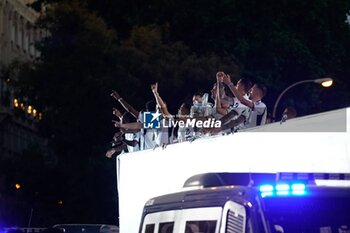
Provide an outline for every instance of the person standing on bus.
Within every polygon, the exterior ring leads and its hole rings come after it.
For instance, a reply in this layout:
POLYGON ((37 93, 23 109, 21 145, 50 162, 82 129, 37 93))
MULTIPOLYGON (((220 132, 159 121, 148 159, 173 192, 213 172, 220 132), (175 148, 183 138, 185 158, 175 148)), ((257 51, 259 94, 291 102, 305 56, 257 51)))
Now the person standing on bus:
POLYGON ((266 124, 267 109, 266 105, 262 102, 262 98, 266 95, 266 87, 263 85, 258 83, 254 84, 249 94, 249 99, 244 98, 244 96, 238 91, 236 87, 231 81, 230 76, 226 75, 223 78, 223 82, 227 85, 241 103, 245 105, 250 108, 251 111, 248 119, 248 123, 246 124, 246 128, 255 127, 253 126, 262 125, 266 124))

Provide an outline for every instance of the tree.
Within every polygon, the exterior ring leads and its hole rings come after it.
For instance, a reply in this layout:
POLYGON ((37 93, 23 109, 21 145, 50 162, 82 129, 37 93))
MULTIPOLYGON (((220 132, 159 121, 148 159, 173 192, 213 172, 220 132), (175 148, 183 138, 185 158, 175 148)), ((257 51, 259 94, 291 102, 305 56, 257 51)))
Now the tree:
MULTIPOLYGON (((22 96, 26 96, 43 110, 43 119, 40 125, 45 136, 50 139, 50 144, 59 159, 58 165, 61 175, 54 175, 59 181, 64 182, 59 188, 51 191, 52 196, 56 192, 61 195, 64 200, 61 210, 66 214, 60 217, 64 220, 87 222, 89 218, 93 219, 105 212, 110 212, 106 217, 106 222, 111 222, 116 219, 116 208, 106 211, 111 206, 115 206, 115 193, 110 193, 106 196, 104 192, 112 187, 103 187, 97 192, 92 192, 93 196, 84 194, 93 189, 91 185, 95 183, 86 177, 92 175, 87 172, 89 167, 97 172, 92 176, 108 179, 113 172, 110 166, 110 161, 103 160, 99 163, 91 163, 91 158, 102 157, 104 152, 102 146, 108 142, 112 129, 110 124, 109 95, 110 87, 105 85, 113 79, 112 65, 114 61, 115 42, 117 38, 115 31, 107 28, 102 19, 91 13, 79 1, 69 1, 51 5, 47 10, 45 16, 38 21, 38 26, 49 35, 44 40, 37 44, 37 48, 42 55, 32 64, 25 64, 19 72, 16 90, 22 96), (82 211, 92 207, 85 203, 96 203, 100 200, 106 200, 109 204, 101 205, 93 211, 82 211), (78 198, 75 203, 72 199, 73 195, 78 198), (81 211, 89 216, 80 215, 81 211)), ((46 174, 45 179, 49 182, 53 177, 46 174)), ((46 210, 50 210, 51 206, 45 206, 46 210)))
POLYGON ((51 5, 37 24, 48 36, 38 43, 37 48, 42 55, 35 62, 22 65, 18 73, 17 92, 35 103, 43 110, 43 119, 41 123, 41 130, 50 139, 50 143, 59 160, 58 164, 65 182, 59 189, 64 199, 64 204, 61 209, 65 212, 63 219, 69 222, 87 222, 92 219, 113 223, 116 218, 115 191, 116 184, 115 171, 115 163, 106 159, 104 155, 113 134, 111 107, 116 104, 109 95, 112 89, 116 89, 137 108, 141 109, 145 101, 153 97, 149 87, 152 82, 159 81, 161 91, 174 113, 182 100, 178 97, 191 94, 198 88, 207 88, 214 81, 217 69, 227 67, 236 72, 236 67, 232 59, 222 58, 214 54, 199 57, 184 43, 167 39, 167 28, 154 25, 138 26, 133 27, 128 38, 119 39, 115 30, 108 28, 102 18, 88 10, 87 5, 79 1, 63 1, 51 5))
POLYGON ((107 21, 111 25, 122 32, 121 37, 127 37, 132 26, 139 26, 149 24, 166 25, 169 32, 168 40, 182 41, 200 57, 207 54, 213 54, 231 57, 239 67, 241 75, 246 76, 267 85, 269 90, 268 94, 265 100, 271 109, 279 93, 290 84, 305 79, 313 79, 331 75, 335 80, 333 91, 321 89, 312 85, 301 86, 297 90, 300 94, 291 93, 283 100, 281 106, 293 102, 301 115, 348 106, 350 96, 346 93, 348 89, 349 61, 347 57, 350 37, 349 24, 346 20, 350 10, 350 2, 345 0, 339 1, 326 0, 318 1, 270 1, 250 1, 228 0, 210 1, 206 0, 178 1, 134 1, 128 2, 117 0, 104 0, 100 1, 89 1, 89 7, 98 11, 107 21), (312 98, 303 98, 311 94, 312 98))
POLYGON ((149 99, 154 99, 150 90, 150 84, 158 81, 162 93, 170 108, 175 111, 186 98, 186 96, 191 95, 199 89, 208 90, 215 81, 215 75, 218 69, 224 69, 231 70, 234 75, 238 73, 237 67, 231 58, 222 58, 214 54, 200 57, 193 53, 188 46, 181 42, 168 42, 164 39, 166 32, 160 28, 154 25, 147 25, 149 26, 134 27, 128 39, 123 41, 119 52, 123 55, 120 55, 117 64, 124 67, 131 77, 118 77, 127 81, 127 85, 130 89, 132 94, 129 98, 139 100, 135 103, 143 104, 149 99), (134 85, 132 80, 135 80, 134 85))

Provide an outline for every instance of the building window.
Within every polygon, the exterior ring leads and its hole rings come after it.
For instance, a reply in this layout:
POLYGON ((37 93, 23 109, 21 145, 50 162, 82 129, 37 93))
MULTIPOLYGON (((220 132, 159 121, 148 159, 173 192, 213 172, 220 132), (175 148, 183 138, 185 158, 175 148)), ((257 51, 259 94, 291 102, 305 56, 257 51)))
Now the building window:
POLYGON ((23 49, 26 53, 29 49, 29 34, 28 27, 26 31, 25 29, 24 38, 24 44, 23 49))
POLYGON ((30 28, 32 29, 28 32, 29 34, 29 45, 30 55, 33 56, 35 55, 35 50, 34 46, 35 40, 35 35, 34 28, 30 28))
POLYGON ((0 2, 0 33, 2 34, 4 31, 4 27, 5 23, 4 22, 6 18, 5 14, 4 10, 5 11, 2 5, 1 4, 0 2))
POLYGON ((18 19, 17 24, 17 45, 18 47, 22 47, 23 31, 22 19, 18 19))
POLYGON ((10 28, 11 42, 14 42, 15 40, 15 34, 16 28, 15 21, 13 16, 14 14, 10 12, 9 15, 9 22, 10 28))

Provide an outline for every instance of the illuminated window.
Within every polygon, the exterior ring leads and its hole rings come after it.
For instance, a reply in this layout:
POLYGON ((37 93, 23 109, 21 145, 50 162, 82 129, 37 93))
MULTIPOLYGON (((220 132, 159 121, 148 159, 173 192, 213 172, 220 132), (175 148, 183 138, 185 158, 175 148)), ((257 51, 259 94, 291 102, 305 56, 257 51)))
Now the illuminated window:
POLYGON ((19 103, 18 99, 14 99, 13 102, 14 107, 17 108, 19 107, 19 103))
POLYGON ((32 109, 33 109, 31 105, 30 104, 27 108, 27 112, 28 114, 32 114, 32 109))

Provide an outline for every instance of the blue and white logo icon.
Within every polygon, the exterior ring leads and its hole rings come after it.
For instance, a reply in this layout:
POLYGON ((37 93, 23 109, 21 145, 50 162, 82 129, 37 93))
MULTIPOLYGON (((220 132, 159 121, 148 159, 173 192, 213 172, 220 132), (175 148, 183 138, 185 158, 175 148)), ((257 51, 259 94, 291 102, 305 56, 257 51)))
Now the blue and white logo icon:
POLYGON ((147 129, 148 128, 160 128, 160 119, 161 113, 157 112, 144 112, 143 115, 143 127, 147 129))

